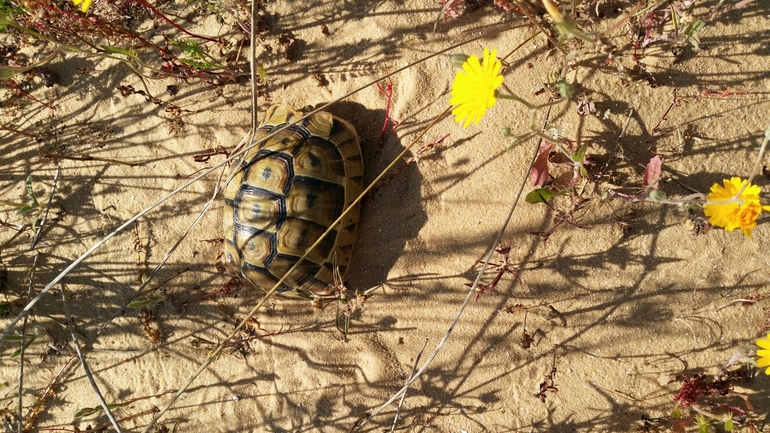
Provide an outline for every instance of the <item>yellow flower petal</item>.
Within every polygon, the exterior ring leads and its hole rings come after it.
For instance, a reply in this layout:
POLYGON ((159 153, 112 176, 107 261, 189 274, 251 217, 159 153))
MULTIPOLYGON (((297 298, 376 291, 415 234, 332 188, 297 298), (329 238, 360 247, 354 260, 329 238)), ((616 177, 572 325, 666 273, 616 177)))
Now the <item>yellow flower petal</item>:
POLYGON ((767 338, 764 338, 756 340, 756 345, 764 349, 770 349, 770 334, 768 334, 767 338))
POLYGON ((765 372, 768 375, 770 375, 770 334, 767 335, 768 338, 764 338, 756 340, 756 345, 762 349, 756 351, 757 358, 757 365, 760 367, 768 367, 765 372))
POLYGON ((756 221, 762 211, 770 211, 770 206, 761 206, 759 195, 762 189, 758 186, 751 184, 737 176, 723 180, 722 185, 714 184, 707 198, 707 202, 704 206, 704 212, 712 225, 722 227, 727 231, 739 229, 748 237, 752 236, 752 229, 757 225, 756 221), (744 185, 746 186, 739 196, 738 193, 744 185))
POLYGON ((500 73, 502 67, 501 62, 497 60, 496 50, 489 51, 485 47, 482 60, 475 56, 468 56, 462 67, 463 71, 457 73, 452 85, 450 104, 456 106, 452 111, 456 121, 466 127, 474 122, 479 123, 487 110, 495 105, 496 101, 495 91, 502 84, 503 78, 500 73))
POLYGON ((81 5, 82 2, 82 4, 81 10, 84 14, 88 10, 92 2, 92 0, 72 0, 73 4, 76 6, 81 5))

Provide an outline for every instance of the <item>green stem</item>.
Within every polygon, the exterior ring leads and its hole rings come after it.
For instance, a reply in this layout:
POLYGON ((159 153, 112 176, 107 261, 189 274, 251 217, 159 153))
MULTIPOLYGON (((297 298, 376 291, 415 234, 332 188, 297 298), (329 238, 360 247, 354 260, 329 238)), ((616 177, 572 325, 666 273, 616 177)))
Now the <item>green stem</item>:
POLYGON ((508 94, 504 94, 497 91, 495 93, 495 97, 500 99, 513 100, 525 105, 528 109, 532 110, 538 108, 527 101, 513 93, 504 84, 504 86, 509 93, 508 94))

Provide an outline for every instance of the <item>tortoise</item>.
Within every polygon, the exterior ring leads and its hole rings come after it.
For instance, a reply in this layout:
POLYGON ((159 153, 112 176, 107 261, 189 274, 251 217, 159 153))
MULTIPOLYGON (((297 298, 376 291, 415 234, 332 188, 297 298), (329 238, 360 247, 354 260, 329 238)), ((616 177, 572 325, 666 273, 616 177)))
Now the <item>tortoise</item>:
MULTIPOLYGON (((301 121, 303 114, 285 105, 274 105, 268 109, 264 120, 254 137, 257 144, 274 131, 285 128, 246 152, 225 190, 224 231, 224 255, 228 267, 254 285, 266 291, 270 290, 363 191, 363 164, 359 138, 353 126, 328 112, 318 112, 301 121)), ((350 261, 360 207, 356 205, 275 292, 280 295, 319 302, 335 295, 335 270, 344 275, 350 261)))

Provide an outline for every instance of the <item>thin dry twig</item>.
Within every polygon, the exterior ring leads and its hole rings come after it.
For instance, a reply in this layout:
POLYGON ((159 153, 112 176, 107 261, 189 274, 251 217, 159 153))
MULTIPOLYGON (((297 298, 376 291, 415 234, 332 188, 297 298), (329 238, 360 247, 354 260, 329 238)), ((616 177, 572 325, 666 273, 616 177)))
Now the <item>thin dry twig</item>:
POLYGON ((50 158, 54 160, 63 160, 86 161, 95 161, 127 166, 132 167, 137 166, 143 163, 133 163, 110 158, 103 158, 95 157, 88 155, 83 156, 61 155, 50 153, 44 153, 42 156, 46 158, 50 158))
MULTIPOLYGON (((429 340, 426 338, 423 345, 418 353, 411 370, 410 374, 409 379, 413 376, 429 340)), ((395 430, 399 417, 400 411, 406 396, 406 391, 402 395, 396 410, 396 412, 390 432, 393 433, 395 430)))
POLYGON ((744 305, 750 305, 756 303, 760 301, 760 299, 748 299, 738 298, 740 299, 735 299, 715 309, 714 312, 718 312, 736 303, 740 303, 744 305))
MULTIPOLYGON (((23 429, 23 421, 22 412, 23 406, 22 404, 23 388, 24 359, 26 342, 26 333, 27 317, 25 316, 21 331, 21 345, 19 359, 20 359, 19 372, 18 403, 18 432, 21 433, 23 429)), ((34 272, 38 256, 37 252, 35 255, 29 271, 29 280, 28 287, 27 298, 28 300, 31 296, 34 272)))
POLYGON ((78 359, 99 403, 113 426, 118 433, 122 432, 116 420, 110 410, 108 405, 104 399, 88 367, 80 347, 80 344, 76 335, 67 303, 65 297, 65 288, 64 284, 61 284, 61 295, 63 308, 65 315, 67 326, 74 344, 78 359))
POLYGON ((29 411, 30 415, 22 431, 31 431, 37 417, 42 411, 46 401, 54 395, 56 391, 56 387, 59 383, 59 381, 64 373, 70 366, 76 358, 76 355, 72 355, 59 370, 52 380, 48 384, 29 411))
POLYGON ((35 246, 39 239, 43 227, 46 223, 50 208, 54 195, 56 188, 60 171, 60 167, 57 167, 49 195, 48 201, 42 218, 38 226, 34 237, 31 243, 30 250, 34 250, 35 246))

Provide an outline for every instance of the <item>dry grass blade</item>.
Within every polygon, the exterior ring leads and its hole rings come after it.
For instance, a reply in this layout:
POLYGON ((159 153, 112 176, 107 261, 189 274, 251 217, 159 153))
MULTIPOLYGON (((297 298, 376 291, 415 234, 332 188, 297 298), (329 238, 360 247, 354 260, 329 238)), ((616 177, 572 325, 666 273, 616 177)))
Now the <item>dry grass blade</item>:
POLYGON ((249 142, 253 140, 253 135, 258 127, 258 92, 256 87, 257 75, 256 50, 257 42, 256 19, 259 2, 253 0, 251 3, 251 15, 250 38, 250 64, 251 84, 252 104, 251 117, 252 119, 251 138, 249 142))

